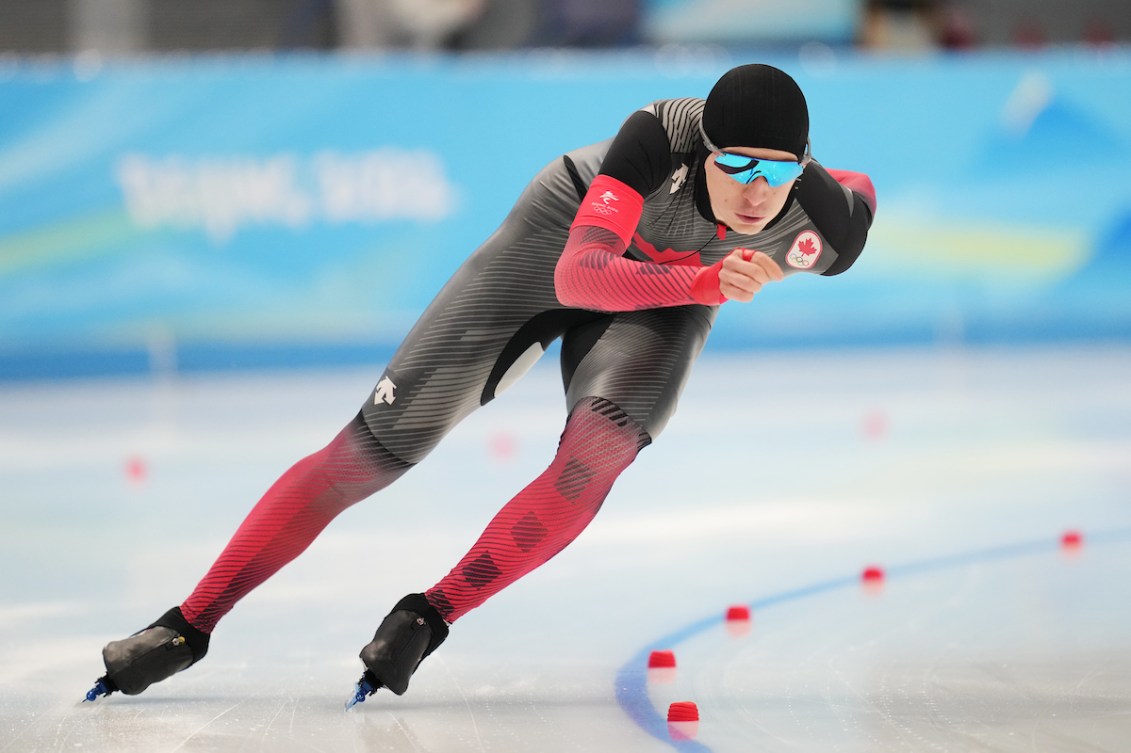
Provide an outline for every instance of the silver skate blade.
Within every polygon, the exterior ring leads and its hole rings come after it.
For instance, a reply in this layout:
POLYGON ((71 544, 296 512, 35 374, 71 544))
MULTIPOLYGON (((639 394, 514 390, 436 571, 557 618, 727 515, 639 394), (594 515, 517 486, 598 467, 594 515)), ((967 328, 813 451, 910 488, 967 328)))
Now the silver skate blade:
POLYGON ((355 691, 352 697, 346 701, 345 706, 346 711, 350 709, 359 703, 364 702, 367 697, 375 693, 377 689, 382 686, 371 682, 367 672, 358 682, 355 688, 355 691))

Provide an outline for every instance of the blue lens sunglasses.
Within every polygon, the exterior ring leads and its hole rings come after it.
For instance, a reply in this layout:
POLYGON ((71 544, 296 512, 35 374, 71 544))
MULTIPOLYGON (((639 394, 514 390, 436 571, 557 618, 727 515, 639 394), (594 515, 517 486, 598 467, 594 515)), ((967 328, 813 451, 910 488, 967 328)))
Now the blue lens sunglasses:
POLYGON ((715 146, 707 137, 700 125, 700 130, 704 143, 711 152, 715 154, 715 165, 724 173, 740 184, 750 184, 759 177, 764 177, 770 186, 779 187, 799 177, 810 160, 810 146, 807 141, 805 153, 801 161, 780 161, 761 159, 727 152, 715 146))

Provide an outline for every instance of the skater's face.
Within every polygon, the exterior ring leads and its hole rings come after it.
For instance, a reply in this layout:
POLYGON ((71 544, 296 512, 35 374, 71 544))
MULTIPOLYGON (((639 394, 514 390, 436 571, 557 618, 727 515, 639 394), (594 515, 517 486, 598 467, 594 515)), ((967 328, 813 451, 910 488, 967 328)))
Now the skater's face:
POLYGON ((786 151, 748 147, 728 147, 724 150, 712 151, 705 163, 707 188, 713 212, 717 220, 739 233, 752 234, 760 232, 784 207, 798 175, 801 169, 796 156, 786 151), (760 163, 756 160, 765 160, 769 163, 760 163))

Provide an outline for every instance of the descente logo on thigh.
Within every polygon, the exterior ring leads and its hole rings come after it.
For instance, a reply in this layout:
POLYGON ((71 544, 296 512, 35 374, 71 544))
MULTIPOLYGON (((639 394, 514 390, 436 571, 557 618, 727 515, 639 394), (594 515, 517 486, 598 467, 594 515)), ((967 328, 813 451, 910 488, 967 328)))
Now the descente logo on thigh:
POLYGON ((377 385, 374 392, 374 405, 383 403, 392 405, 396 398, 395 394, 396 386, 388 376, 385 376, 377 385))

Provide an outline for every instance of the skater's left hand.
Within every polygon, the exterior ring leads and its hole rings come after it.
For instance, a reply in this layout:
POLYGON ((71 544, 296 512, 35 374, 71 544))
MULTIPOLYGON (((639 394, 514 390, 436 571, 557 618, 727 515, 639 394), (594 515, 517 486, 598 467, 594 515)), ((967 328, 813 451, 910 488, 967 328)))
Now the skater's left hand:
POLYGON ((766 253, 745 249, 736 249, 723 260, 719 275, 720 291, 728 299, 749 303, 766 283, 783 280, 784 275, 780 267, 766 253))

